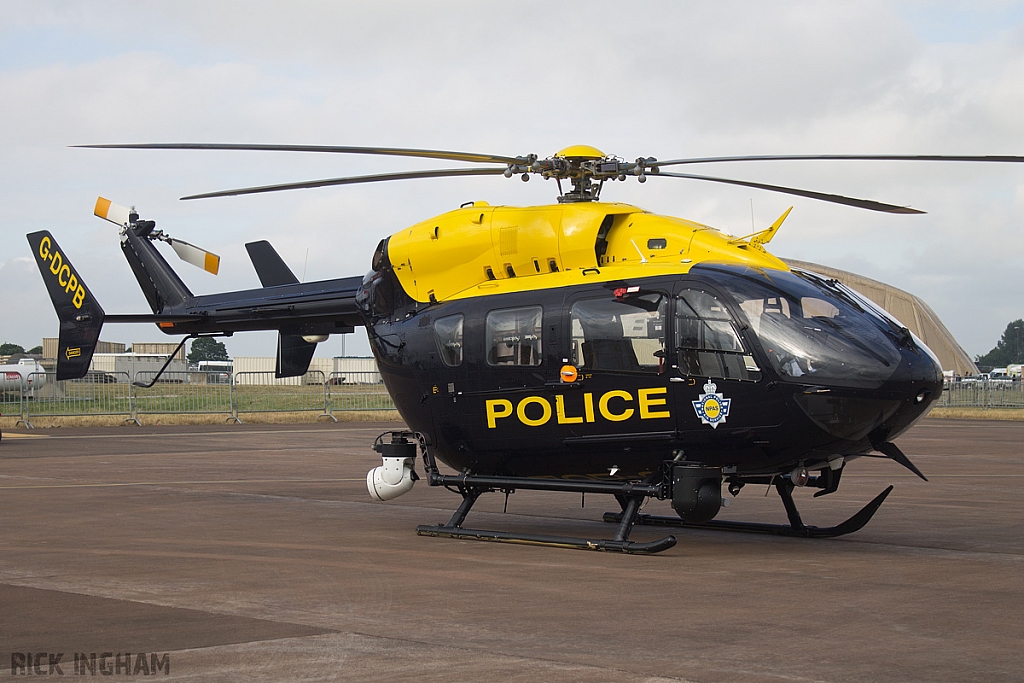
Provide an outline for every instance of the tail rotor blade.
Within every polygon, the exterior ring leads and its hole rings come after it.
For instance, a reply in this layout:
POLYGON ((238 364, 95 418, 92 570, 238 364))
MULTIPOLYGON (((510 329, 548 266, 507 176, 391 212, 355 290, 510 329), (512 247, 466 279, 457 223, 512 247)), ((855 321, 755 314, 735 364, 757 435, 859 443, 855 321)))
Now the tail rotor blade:
POLYGON ((129 208, 116 204, 102 197, 98 197, 94 210, 94 215, 101 218, 109 221, 121 227, 128 225, 131 211, 129 208))
POLYGON ((167 239, 173 249, 180 259, 186 262, 204 270, 214 275, 218 275, 219 267, 220 257, 212 253, 184 241, 171 238, 167 239))

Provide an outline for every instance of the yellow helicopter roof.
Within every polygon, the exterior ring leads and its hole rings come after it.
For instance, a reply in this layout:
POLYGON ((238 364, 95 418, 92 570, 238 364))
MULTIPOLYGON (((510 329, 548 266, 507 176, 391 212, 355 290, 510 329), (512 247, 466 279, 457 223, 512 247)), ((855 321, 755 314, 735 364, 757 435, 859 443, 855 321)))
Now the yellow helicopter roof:
MULTIPOLYGON (((479 202, 433 218, 392 235, 388 247, 389 259, 403 288, 414 300, 425 302, 628 278, 688 272, 692 265, 703 262, 736 263, 761 268, 789 270, 783 262, 765 251, 760 240, 728 236, 712 227, 684 219, 657 215, 627 204, 586 202, 528 207, 491 206, 484 202, 479 202)), ((765 232, 778 230, 781 219, 765 232)))

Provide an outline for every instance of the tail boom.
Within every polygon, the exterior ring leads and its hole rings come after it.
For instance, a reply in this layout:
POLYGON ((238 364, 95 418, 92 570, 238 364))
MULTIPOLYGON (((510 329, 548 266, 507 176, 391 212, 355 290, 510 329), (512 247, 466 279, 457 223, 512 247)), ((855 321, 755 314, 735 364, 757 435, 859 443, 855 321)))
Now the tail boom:
POLYGON ((277 377, 302 375, 306 372, 318 339, 330 334, 349 333, 364 322, 354 301, 362 280, 359 276, 306 283, 299 282, 194 297, 146 237, 133 234, 129 228, 122 243, 122 248, 153 310, 152 314, 107 315, 48 231, 41 231, 26 235, 60 322, 59 358, 57 364, 57 380, 83 377, 88 371, 103 323, 155 323, 163 333, 171 335, 230 335, 239 331, 276 330, 280 333, 277 357, 277 377))

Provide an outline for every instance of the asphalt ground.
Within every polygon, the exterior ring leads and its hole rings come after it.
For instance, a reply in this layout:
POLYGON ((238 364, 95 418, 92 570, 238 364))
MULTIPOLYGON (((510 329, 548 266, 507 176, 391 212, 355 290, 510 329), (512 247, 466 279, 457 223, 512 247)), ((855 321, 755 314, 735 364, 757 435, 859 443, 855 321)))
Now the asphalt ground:
MULTIPOLYGON (((923 420, 897 443, 930 478, 927 484, 889 460, 860 459, 847 466, 839 493, 813 500, 809 490, 796 493, 805 522, 821 526, 842 521, 891 483, 896 488, 867 528, 841 539, 809 540, 721 532, 676 530, 678 545, 659 555, 641 556, 419 537, 415 525, 447 521, 459 497, 420 482, 411 493, 389 504, 369 500, 364 473, 380 461, 369 445, 377 434, 398 425, 379 424, 138 427, 5 431, 0 447, 0 675, 58 675, 79 672, 74 653, 97 654, 96 674, 82 662, 84 677, 127 675, 127 666, 168 680, 609 681, 1024 681, 1024 422, 923 420)), ((516 492, 503 513, 503 496, 482 497, 466 526, 600 538, 614 530, 599 520, 612 499, 579 495, 516 492)), ((748 485, 720 518, 784 522, 784 510, 775 492, 748 485)), ((637 527, 634 540, 657 539, 665 530, 637 527)), ((668 504, 654 501, 645 511, 669 514, 668 504)))

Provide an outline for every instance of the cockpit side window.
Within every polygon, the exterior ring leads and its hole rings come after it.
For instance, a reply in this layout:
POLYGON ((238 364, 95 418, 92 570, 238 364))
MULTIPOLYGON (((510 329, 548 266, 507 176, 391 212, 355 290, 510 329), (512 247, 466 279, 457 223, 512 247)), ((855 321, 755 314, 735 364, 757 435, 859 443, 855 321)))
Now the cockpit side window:
POLYGON ((486 320, 487 364, 497 366, 536 366, 542 363, 542 347, 541 342, 543 309, 539 306, 520 308, 495 310, 488 313, 486 320))
POLYGON ((464 317, 462 313, 438 319, 434 323, 434 331, 435 339, 442 360, 445 365, 451 367, 456 367, 462 365, 463 355, 463 339, 464 317))
POLYGON ((573 364, 588 370, 646 373, 658 373, 663 366, 665 342, 665 323, 667 316, 667 297, 657 293, 648 293, 635 297, 620 299, 601 298, 577 301, 571 308, 571 355, 573 364))
POLYGON ((762 373, 753 358, 744 347, 742 340, 737 331, 735 322, 725 305, 714 296, 701 290, 688 289, 680 292, 676 299, 676 341, 677 363, 682 374, 691 376, 756 381, 760 379, 762 373))

